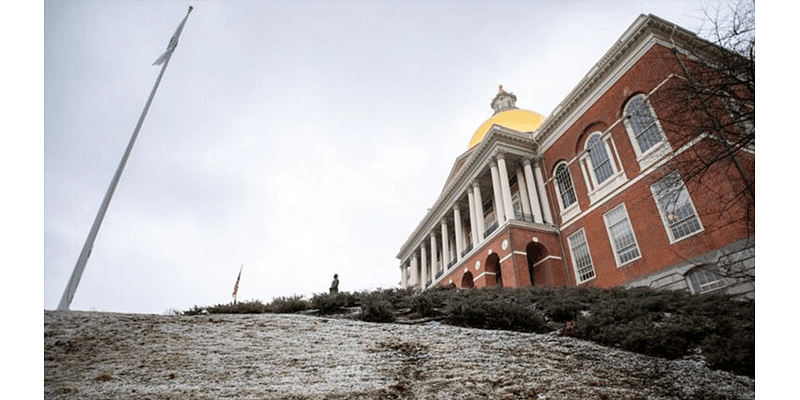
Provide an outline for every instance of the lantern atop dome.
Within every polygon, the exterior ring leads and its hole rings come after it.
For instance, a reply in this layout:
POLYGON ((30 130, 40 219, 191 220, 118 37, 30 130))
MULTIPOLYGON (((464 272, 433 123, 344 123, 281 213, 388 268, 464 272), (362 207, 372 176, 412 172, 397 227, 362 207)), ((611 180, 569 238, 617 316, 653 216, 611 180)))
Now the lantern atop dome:
POLYGON ((512 93, 507 92, 504 90, 502 85, 499 85, 499 91, 492 101, 491 106, 494 111, 494 114, 511 109, 516 109, 516 96, 512 93))

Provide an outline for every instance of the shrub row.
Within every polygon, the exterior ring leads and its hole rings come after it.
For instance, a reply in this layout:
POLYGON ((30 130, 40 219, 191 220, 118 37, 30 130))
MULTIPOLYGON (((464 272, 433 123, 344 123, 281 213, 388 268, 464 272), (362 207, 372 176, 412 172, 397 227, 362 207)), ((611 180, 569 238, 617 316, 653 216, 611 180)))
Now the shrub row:
POLYGON ((338 313, 351 308, 360 307, 359 319, 371 322, 393 322, 400 316, 408 318, 436 318, 453 325, 485 329, 500 329, 527 332, 544 333, 559 330, 569 321, 574 329, 561 331, 566 335, 651 356, 674 359, 701 353, 710 367, 753 377, 755 373, 755 305, 753 300, 738 300, 726 295, 691 295, 685 292, 650 290, 646 289, 542 288, 531 287, 514 289, 433 289, 420 293, 406 289, 384 289, 368 292, 329 294, 316 294, 308 301, 301 296, 279 297, 267 305, 256 301, 191 309, 181 314, 188 315, 207 313, 291 313, 313 310, 322 315, 338 313))

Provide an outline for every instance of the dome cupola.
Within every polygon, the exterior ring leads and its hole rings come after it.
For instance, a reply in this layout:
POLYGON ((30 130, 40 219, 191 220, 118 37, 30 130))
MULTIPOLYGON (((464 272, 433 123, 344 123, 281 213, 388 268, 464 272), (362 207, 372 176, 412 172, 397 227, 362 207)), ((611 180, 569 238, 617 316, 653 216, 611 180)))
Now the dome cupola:
POLYGON ((516 109, 516 96, 512 93, 504 91, 503 86, 499 84, 499 91, 492 101, 491 106, 494 111, 494 114, 504 111, 512 109, 516 109))
POLYGON ((493 125, 499 125, 520 132, 534 132, 544 121, 546 117, 533 111, 516 108, 516 96, 512 93, 506 92, 500 84, 499 91, 492 101, 491 106, 494 111, 493 115, 488 119, 476 130, 469 143, 469 149, 481 142, 493 125))

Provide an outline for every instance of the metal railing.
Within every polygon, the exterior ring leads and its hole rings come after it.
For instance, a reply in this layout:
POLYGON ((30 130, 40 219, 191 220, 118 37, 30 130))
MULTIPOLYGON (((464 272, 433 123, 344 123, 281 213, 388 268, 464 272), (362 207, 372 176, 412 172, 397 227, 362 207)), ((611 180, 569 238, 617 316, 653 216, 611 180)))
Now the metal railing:
POLYGON ((527 214, 520 212, 516 211, 518 212, 515 212, 515 217, 516 219, 521 221, 534 223, 536 222, 533 215, 531 214, 527 214))

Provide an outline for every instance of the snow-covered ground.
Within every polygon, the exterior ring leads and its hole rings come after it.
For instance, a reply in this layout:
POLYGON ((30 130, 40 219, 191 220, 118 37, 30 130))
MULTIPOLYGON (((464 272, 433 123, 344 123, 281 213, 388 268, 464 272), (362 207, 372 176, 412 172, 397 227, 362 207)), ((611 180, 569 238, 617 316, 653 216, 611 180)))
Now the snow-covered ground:
POLYGON ((669 361, 607 348, 568 337, 460 328, 433 322, 422 324, 373 324, 349 319, 277 314, 174 316, 44 310, 44 396, 48 399, 388 399, 650 399, 755 399, 755 380, 709 369, 699 362, 687 360, 669 361))

